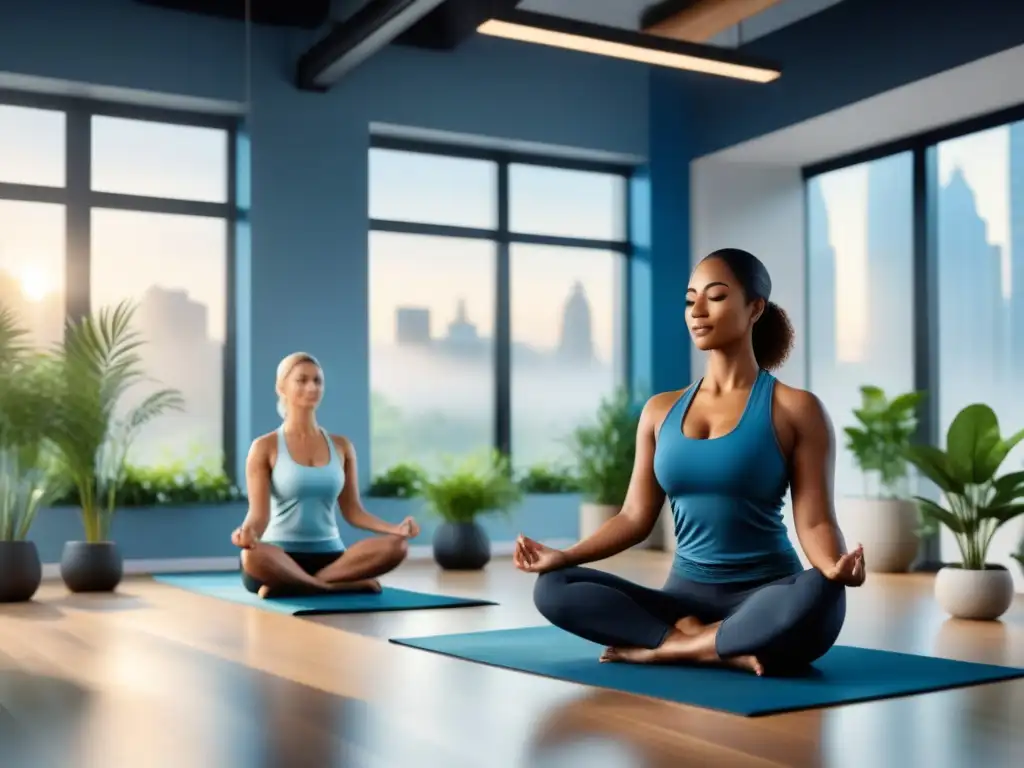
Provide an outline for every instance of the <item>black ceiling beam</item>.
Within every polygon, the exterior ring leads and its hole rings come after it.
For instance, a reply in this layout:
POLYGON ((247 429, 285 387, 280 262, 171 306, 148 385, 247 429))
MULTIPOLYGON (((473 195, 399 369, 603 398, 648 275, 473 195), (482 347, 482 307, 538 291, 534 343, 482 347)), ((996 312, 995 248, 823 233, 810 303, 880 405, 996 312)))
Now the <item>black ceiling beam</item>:
POLYGON ((447 0, 440 5, 395 39, 394 44, 434 50, 453 50, 472 35, 483 22, 501 15, 515 8, 521 0, 447 0))
POLYGON ((330 32, 302 55, 297 64, 296 85, 302 90, 325 91, 344 74, 356 67, 441 4, 442 0, 372 0, 344 21, 334 24, 330 32))

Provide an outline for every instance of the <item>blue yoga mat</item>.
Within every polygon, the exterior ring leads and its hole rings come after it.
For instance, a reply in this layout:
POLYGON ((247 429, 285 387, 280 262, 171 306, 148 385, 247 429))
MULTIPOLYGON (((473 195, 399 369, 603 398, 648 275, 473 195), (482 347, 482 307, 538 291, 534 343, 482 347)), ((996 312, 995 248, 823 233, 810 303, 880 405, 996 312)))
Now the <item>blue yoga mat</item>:
POLYGON ((598 662, 602 647, 550 626, 537 627, 413 638, 391 639, 392 643, 513 670, 745 716, 759 716, 902 696, 1024 677, 1024 669, 961 662, 930 657, 837 645, 813 665, 813 669, 801 677, 761 677, 738 670, 705 667, 655 666, 598 662))
POLYGON ((295 615, 378 612, 480 606, 496 604, 489 601, 416 592, 386 587, 379 594, 347 593, 263 599, 249 592, 241 585, 239 572, 218 572, 212 573, 163 574, 153 576, 156 581, 195 593, 280 613, 295 615))

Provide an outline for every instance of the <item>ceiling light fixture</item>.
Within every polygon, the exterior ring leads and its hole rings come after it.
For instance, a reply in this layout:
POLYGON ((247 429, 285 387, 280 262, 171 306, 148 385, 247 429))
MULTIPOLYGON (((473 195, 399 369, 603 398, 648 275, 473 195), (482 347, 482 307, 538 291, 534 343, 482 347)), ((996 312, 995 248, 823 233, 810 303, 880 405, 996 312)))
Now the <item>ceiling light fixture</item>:
POLYGON ((648 64, 762 83, 772 82, 782 74, 777 65, 717 47, 674 40, 662 37, 526 11, 515 11, 484 22, 476 29, 481 34, 648 64))

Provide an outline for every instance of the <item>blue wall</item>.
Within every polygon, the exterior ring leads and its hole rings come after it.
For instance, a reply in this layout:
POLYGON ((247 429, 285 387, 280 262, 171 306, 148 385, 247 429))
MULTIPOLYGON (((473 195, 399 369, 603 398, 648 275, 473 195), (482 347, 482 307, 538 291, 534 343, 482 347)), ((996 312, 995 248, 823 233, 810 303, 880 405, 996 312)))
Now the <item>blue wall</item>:
POLYGON ((744 51, 778 61, 783 65, 783 77, 765 86, 734 81, 687 78, 688 95, 679 98, 695 100, 694 108, 699 115, 691 147, 694 156, 704 155, 1024 43, 1024 3, 1005 0, 929 0, 925 2, 903 2, 896 0, 845 0, 813 16, 743 46, 744 51))
MULTIPOLYGON (((367 212, 367 153, 371 121, 633 155, 648 155, 648 69, 640 65, 479 37, 450 54, 393 47, 379 53, 327 94, 299 92, 293 85, 295 58, 315 39, 312 34, 258 27, 254 37, 253 114, 249 123, 251 192, 250 230, 241 237, 239 280, 240 447, 277 424, 273 380, 277 360, 297 348, 315 352, 324 364, 329 390, 321 417, 328 428, 349 435, 364 455, 368 453, 369 423, 367 212)), ((0 24, 0 71, 240 102, 243 98, 244 31, 242 24, 150 8, 125 0, 56 0, 24 5, 0 24)))

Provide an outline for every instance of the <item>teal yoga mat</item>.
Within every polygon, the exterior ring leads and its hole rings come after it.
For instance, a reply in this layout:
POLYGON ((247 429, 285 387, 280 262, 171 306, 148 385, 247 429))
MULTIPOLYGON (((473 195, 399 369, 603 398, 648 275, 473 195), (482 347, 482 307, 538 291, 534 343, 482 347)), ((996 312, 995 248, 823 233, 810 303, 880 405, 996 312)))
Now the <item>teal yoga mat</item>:
POLYGON ((837 645, 813 665, 812 670, 799 677, 759 677, 739 670, 675 666, 652 666, 597 662, 603 647, 550 626, 412 638, 391 639, 392 643, 522 672, 746 716, 759 716, 903 696, 1024 677, 1024 669, 961 662, 915 655, 837 645))
POLYGON ((156 581, 188 591, 265 610, 292 615, 380 612, 495 605, 490 601, 431 594, 386 587, 378 594, 356 593, 263 599, 249 592, 242 586, 239 572, 219 572, 213 573, 163 574, 153 576, 156 581))

